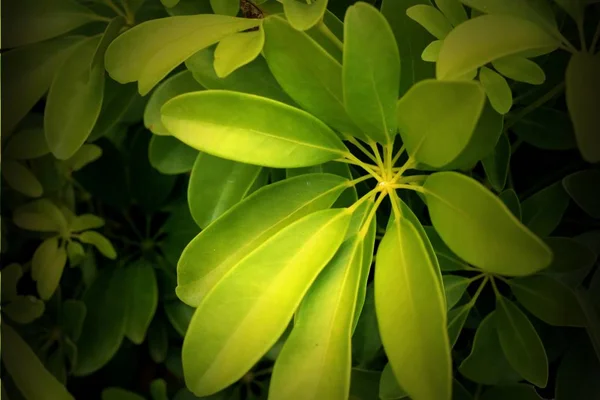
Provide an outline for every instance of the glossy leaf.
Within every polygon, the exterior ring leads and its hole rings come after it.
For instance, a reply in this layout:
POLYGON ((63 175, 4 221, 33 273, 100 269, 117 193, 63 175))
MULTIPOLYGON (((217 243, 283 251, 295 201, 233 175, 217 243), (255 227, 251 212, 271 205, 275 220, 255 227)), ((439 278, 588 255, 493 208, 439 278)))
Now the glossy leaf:
POLYGON ((376 8, 365 3, 359 3, 348 8, 345 16, 344 33, 343 90, 345 107, 351 117, 367 136, 381 143, 390 143, 396 132, 395 106, 399 89, 400 69, 400 60, 393 33, 388 23, 376 8))
POLYGON ((538 386, 543 388, 547 385, 548 377, 548 362, 545 350, 543 344, 533 326, 524 313, 511 301, 503 297, 497 297, 496 305, 497 309, 496 317, 498 334, 503 351, 509 363, 522 377, 538 386))
MULTIPOLYGON (((348 164, 333 161, 311 167, 286 169, 286 177, 288 178, 305 174, 314 173, 328 173, 341 176, 352 180, 352 175, 348 164)), ((358 199, 356 189, 355 187, 350 187, 343 192, 333 206, 333 208, 342 207, 349 207, 355 203, 358 199)), ((354 231, 349 230, 348 237, 357 232, 358 229, 354 231)), ((358 213, 360 208, 354 212, 358 213)))
POLYGON ((511 276, 523 276, 532 274, 547 267, 553 258, 549 248, 517 219, 502 202, 484 187, 473 179, 455 172, 440 172, 429 177, 423 186, 432 222, 440 236, 449 248, 467 262, 486 271, 511 276))
POLYGON ((526 199, 522 203, 522 215, 523 223, 534 233, 542 237, 549 236, 558 226, 569 203, 569 197, 559 181, 539 191, 526 199))
POLYGON ((534 62, 524 57, 514 56, 510 56, 495 60, 491 63, 497 71, 506 77, 519 82, 523 82, 534 85, 540 85, 544 82, 546 78, 544 70, 534 62))
POLYGON ((110 259, 115 259, 117 254, 112 244, 107 238, 100 234, 94 231, 85 231, 78 235, 78 239, 82 242, 88 244, 92 244, 101 254, 110 259))
POLYGON ((566 150, 576 148, 577 146, 572 124, 567 113, 565 112, 545 107, 540 107, 524 117, 515 123, 512 129, 517 136, 525 142, 539 148, 547 150, 566 150))
POLYGON ((484 108, 485 94, 480 85, 474 82, 443 82, 435 80, 425 80, 416 84, 398 101, 396 109, 400 134, 409 155, 415 160, 433 167, 442 167, 448 164, 458 157, 469 142, 476 128, 478 120, 484 108))
POLYGON ((400 387, 392 370, 391 366, 388 362, 384 368, 381 377, 379 387, 379 398, 382 400, 386 400, 405 399, 409 397, 404 390, 400 387))
POLYGON ((502 400, 510 398, 516 400, 542 400, 542 397, 539 396, 533 386, 525 384, 514 384, 516 385, 499 386, 486 390, 481 397, 482 400, 502 400))
POLYGON ((154 135, 150 140, 149 151, 148 157, 151 165, 162 174, 173 175, 185 173, 191 171, 195 161, 199 157, 199 152, 183 143, 174 137, 154 135))
POLYGON ((480 81, 483 86, 489 100, 495 110, 502 115, 506 114, 511 109, 513 102, 512 92, 505 78, 494 71, 486 67, 480 68, 479 77, 480 81))
POLYGON ((218 77, 222 78, 227 76, 242 66, 247 64, 254 60, 261 52, 264 44, 265 38, 264 30, 260 28, 255 31, 235 33, 221 40, 217 46, 214 55, 214 68, 218 77))
POLYGON ((194 164, 188 187, 188 202, 192 216, 200 228, 205 228, 224 213, 247 196, 258 178, 262 168, 255 165, 246 164, 217 157, 204 153, 200 153, 194 164))
POLYGON ((481 16, 463 23, 450 32, 445 39, 437 62, 436 71, 438 79, 450 80, 458 78, 488 63, 504 57, 515 55, 528 51, 536 51, 558 47, 558 41, 543 29, 531 22, 520 18, 502 14, 481 16))
POLYGON ((417 22, 427 30, 433 36, 440 40, 444 39, 452 29, 452 25, 444 15, 444 14, 434 7, 430 5, 418 5, 408 8, 406 12, 411 19, 417 22))
POLYGON ((2 166, 2 175, 8 185, 9 186, 16 191, 28 197, 40 197, 43 193, 43 188, 41 184, 34 174, 24 165, 20 162, 9 159, 5 159, 2 166))
POLYGON ((100 38, 93 38, 85 41, 76 47, 66 60, 54 78, 48 94, 44 116, 44 127, 47 143, 54 156, 61 160, 70 159, 83 144, 91 133, 100 113, 103 100, 104 88, 104 69, 102 65, 96 65, 90 70, 90 66, 94 52, 99 42, 100 38))
POLYGON ((295 0, 284 0, 282 1, 286 18, 295 29, 302 31, 309 29, 318 23, 322 19, 327 7, 328 0, 317 0, 307 3, 303 1, 302 2, 295 0))
POLYGON ((194 307, 198 306, 202 298, 230 271, 255 249, 284 227, 308 214, 330 207, 339 195, 347 186, 347 181, 343 178, 327 174, 311 174, 289 179, 264 187, 232 208, 190 242, 182 254, 178 264, 178 286, 176 290, 178 296, 181 300, 194 307), (223 237, 227 237, 227 241, 223 241, 223 237))
POLYGON ((151 20, 138 25, 119 36, 108 48, 105 59, 106 68, 111 77, 118 82, 123 83, 138 81, 138 88, 141 95, 145 95, 172 70, 196 52, 209 46, 234 33, 255 27, 261 24, 261 20, 237 18, 221 15, 203 14, 199 15, 170 17, 151 20))
POLYGON ((325 265, 334 255, 343 239, 350 220, 350 215, 346 209, 316 212, 299 220, 280 231, 240 262, 234 269, 235 273, 228 274, 207 295, 196 310, 189 327, 183 346, 183 361, 186 384, 198 396, 213 394, 241 378, 276 341, 285 329, 304 295, 325 265), (261 323, 266 312, 269 316, 269 324, 261 323), (237 293, 233 298, 230 293, 237 293), (248 285, 249 280, 255 284, 248 285), (238 298, 245 299, 241 303, 238 298))
POLYGON ((348 399, 350 387, 351 353, 351 337, 355 307, 361 275, 363 256, 363 237, 356 235, 345 241, 308 291, 296 313, 293 330, 287 339, 276 361, 269 390, 269 399, 348 399))
POLYGON ((593 188, 600 186, 600 171, 594 170, 583 170, 570 175, 564 178, 562 182, 565 189, 574 202, 589 215, 594 218, 600 218, 600 202, 598 196, 592 192, 594 192, 593 188))
POLYGON ((125 336, 131 340, 134 344, 140 344, 145 340, 146 332, 155 313, 158 301, 158 288, 155 274, 152 266, 146 263, 139 262, 139 263, 125 267, 124 276, 128 290, 128 300, 127 315, 125 327, 125 336))
POLYGON ((517 219, 521 220, 522 218, 521 206, 517 193, 512 189, 506 189, 498 195, 499 197, 517 219))
POLYGON ((205 91, 183 95, 169 101, 162 108, 162 121, 171 134, 190 146, 215 156, 252 164, 273 167, 300 167, 313 165, 343 157, 348 151, 342 142, 332 130, 310 114, 275 101, 251 95, 225 91, 205 91), (240 141, 245 142, 244 146, 240 149, 240 141), (269 118, 262 117, 269 114, 269 118))
POLYGON ((464 22, 468 19, 467 13, 459 0, 435 0, 435 4, 438 8, 450 22, 454 27, 464 22))
POLYGON ((27 129, 18 132, 11 137, 3 152, 6 157, 17 160, 24 160, 37 158, 48 154, 50 151, 46 142, 43 129, 27 129))
POLYGON ((508 175, 510 166, 511 152, 511 147, 507 135, 502 134, 494 150, 495 151, 481 161, 484 168, 487 178, 493 189, 498 192, 502 191, 506 185, 508 175))
POLYGON ((443 282, 445 291, 445 295, 448 309, 452 309, 461 299, 470 283, 473 282, 468 278, 464 277, 455 275, 443 275, 443 282))
POLYGON ((574 293, 569 287, 548 276, 539 275, 523 278, 514 279, 510 281, 511 289, 519 303, 535 316, 548 324, 555 326, 564 326, 585 327, 585 318, 574 293))
POLYGON ((375 300, 380 333, 384 347, 396 379, 406 392, 413 398, 451 399, 451 361, 449 340, 447 334, 446 305, 438 275, 436 262, 415 225, 403 218, 392 222, 379 247, 376 260, 375 279, 375 300), (411 360, 410 364, 405 363, 407 359, 411 360))

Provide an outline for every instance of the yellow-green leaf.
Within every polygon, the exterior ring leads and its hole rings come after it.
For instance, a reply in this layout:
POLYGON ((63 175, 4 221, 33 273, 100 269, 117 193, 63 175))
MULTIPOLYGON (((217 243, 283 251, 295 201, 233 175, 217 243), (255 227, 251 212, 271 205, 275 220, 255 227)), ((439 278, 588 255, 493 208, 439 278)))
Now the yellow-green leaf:
POLYGON ((436 8, 430 5, 416 5, 406 10, 407 15, 426 29, 429 33, 438 39, 443 40, 448 34, 452 30, 452 26, 446 17, 436 8))
POLYGON ((324 14, 327 8, 328 0, 316 0, 309 2, 293 0, 283 0, 284 11, 287 19, 294 28, 301 31, 308 30, 322 20, 324 14))
POLYGON ((81 169, 85 166, 95 161, 102 156, 102 148, 96 145, 92 144, 85 144, 81 147, 80 147, 74 155, 68 159, 64 161, 64 165, 72 172, 77 171, 81 169))
POLYGON ((82 242, 87 244, 91 244, 102 254, 106 257, 110 259, 115 259, 117 255, 115 250, 113 246, 109 240, 104 236, 94 231, 84 231, 76 237, 82 242))
POLYGON ((71 222, 70 228, 72 232, 78 232, 102 227, 105 223, 104 219, 95 215, 91 214, 81 214, 83 215, 76 216, 72 223, 71 222))
POLYGON ((46 300, 50 299, 59 284, 67 259, 67 254, 64 246, 60 246, 58 238, 54 237, 46 240, 37 248, 33 256, 32 263, 32 276, 36 284, 37 290, 41 299, 46 300))
POLYGON ((436 62, 439 56, 439 53, 443 44, 443 40, 436 40, 432 42, 422 51, 421 57, 423 61, 432 62, 436 62))
POLYGON ((193 169, 194 161, 199 157, 199 152, 183 143, 179 140, 170 136, 166 136, 154 135, 150 140, 148 157, 151 165, 161 173, 167 175, 175 175, 189 172, 193 169))
POLYGON ((479 78, 482 85, 492 106, 498 113, 503 115, 509 112, 513 103, 513 98, 511 89, 506 80, 503 76, 486 67, 481 67, 479 73, 479 78))
POLYGON ((443 275, 443 281, 447 306, 448 310, 449 309, 453 308, 461 299, 470 283, 473 282, 468 278, 464 277, 455 275, 443 275))
POLYGON ((1 172, 7 184, 16 191, 28 197, 40 197, 43 193, 43 187, 31 170, 17 160, 5 159, 2 164, 2 168, 1 172))
POLYGON ((454 27, 466 21, 468 17, 464 7, 459 0, 435 0, 435 4, 438 8, 445 16, 450 22, 454 27))
POLYGON ((544 70, 536 63, 524 57, 516 56, 511 56, 498 59, 492 62, 492 64, 497 71, 506 77, 515 80, 515 81, 528 83, 534 85, 540 85, 544 82, 546 78, 544 70))
POLYGON ((25 204, 19 207, 14 211, 13 220, 17 226, 23 229, 44 232, 57 232, 66 233, 68 230, 68 224, 64 214, 53 202, 47 199, 40 199, 25 204))
POLYGON ((259 56, 264 44, 265 37, 263 28, 259 26, 259 29, 255 31, 235 33, 221 40, 217 46, 214 55, 214 68, 218 77, 223 78, 227 76, 239 68, 249 63, 259 56))
POLYGON ((48 154, 50 151, 46 142, 43 129, 25 129, 13 135, 3 151, 4 156, 17 160, 24 160, 37 158, 48 154))
MULTIPOLYGON (((211 7, 215 14, 220 14, 224 15, 235 16, 238 12, 240 8, 240 0, 210 0, 211 7)), ((172 7, 177 4, 178 0, 174 4, 169 7, 172 7)))

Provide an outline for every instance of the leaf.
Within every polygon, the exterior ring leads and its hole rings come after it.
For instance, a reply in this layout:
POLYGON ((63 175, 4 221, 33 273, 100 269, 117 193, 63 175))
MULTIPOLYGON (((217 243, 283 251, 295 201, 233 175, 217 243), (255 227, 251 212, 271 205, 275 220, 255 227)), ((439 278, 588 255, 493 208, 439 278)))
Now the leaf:
POLYGON ((303 218, 281 230, 243 260, 234 269, 235 273, 228 274, 207 295, 196 310, 189 327, 183 346, 183 361, 186 385, 198 396, 213 394, 241 378, 264 354, 276 341, 285 329, 303 297, 321 270, 334 255, 343 239, 350 220, 350 213, 345 209, 319 211, 303 218), (208 327, 229 327, 224 331, 211 331, 208 327), (269 323, 261 324, 267 311, 269 316, 269 323), (236 293, 236 298, 231 298, 231 293, 236 293))
POLYGON ((573 291, 567 286, 557 280, 547 276, 539 275, 516 279, 509 281, 511 289, 519 303, 535 316, 550 325, 555 326, 562 326, 585 327, 585 318, 573 291))
POLYGON ((92 58, 91 67, 92 71, 96 66, 100 66, 104 67, 104 58, 106 51, 108 47, 120 33, 126 22, 125 18, 121 16, 112 19, 108 24, 99 42, 92 58))
POLYGON ((2 13, 3 39, 2 48, 13 48, 44 41, 64 34, 90 22, 97 20, 97 16, 89 9, 72 0, 53 0, 41 2, 34 0, 23 0, 16 2, 6 3, 2 13))
POLYGON ((83 214, 76 217, 70 225, 70 230, 73 232, 78 232, 102 227, 105 223, 104 219, 92 214, 83 214))
POLYGON ((528 51, 538 51, 558 47, 559 41, 534 23, 517 17, 501 14, 481 16, 470 20, 453 29, 444 40, 444 43, 440 52, 436 68, 437 79, 450 80, 458 78, 488 63, 504 57, 521 54, 528 51))
POLYGON ((153 400, 169 400, 167 392, 167 385, 164 379, 154 379, 150 384, 150 390, 151 396, 153 400))
POLYGON ((443 44, 443 40, 436 40, 432 42, 422 51, 424 52, 420 55, 423 61, 432 62, 436 62, 439 56, 439 53, 443 44))
POLYGON ((570 15, 579 27, 583 27, 584 19, 584 10, 586 6, 591 3, 591 1, 583 0, 555 0, 555 4, 556 3, 566 12, 570 15))
POLYGON ((385 400, 406 399, 408 396, 404 390, 400 387, 392 370, 391 366, 388 362, 384 368, 381 376, 379 388, 379 397, 381 400, 385 400))
POLYGON ((376 399, 378 396, 379 388, 379 384, 381 373, 378 371, 370 371, 353 368, 351 372, 351 378, 350 395, 349 399, 356 400, 363 400, 376 399))
POLYGON ((185 336, 188 327, 192 317, 195 309, 179 301, 172 301, 164 304, 165 313, 169 321, 175 330, 183 337, 185 336))
POLYGON ((110 387, 102 390, 101 400, 143 400, 144 397, 132 392, 116 387, 110 387))
POLYGON ((173 175, 191 172, 195 161, 199 155, 198 151, 186 145, 174 137, 154 135, 150 140, 149 151, 148 157, 151 165, 162 174, 173 175))
MULTIPOLYGON (((137 92, 137 87, 133 84, 122 85, 110 79, 105 79, 104 95, 100 112, 95 125, 92 130, 88 138, 88 142, 93 142, 102 137, 108 137, 122 127, 122 123, 127 123, 129 114, 134 110, 142 98, 137 92)), ((135 123, 139 120, 136 116, 135 123)))
POLYGON ((255 31, 235 33, 221 40, 217 46, 214 55, 214 68, 218 77, 222 78, 227 76, 242 66, 251 62, 260 55, 264 44, 265 38, 264 30, 260 28, 255 31))
POLYGON ((453 26, 456 26, 468 20, 468 16, 463 6, 459 0, 435 0, 435 4, 439 10, 443 13, 453 26))
POLYGON ((190 306, 197 307, 204 296, 230 271, 234 269, 247 256, 284 227, 309 214, 330 207, 339 195, 347 186, 347 181, 343 178, 328 174, 311 174, 289 179, 264 187, 233 207, 191 241, 182 254, 178 264, 178 285, 176 291, 179 298, 190 306), (227 241, 222 240, 227 236, 227 241))
POLYGON ((64 161, 64 164, 71 172, 78 171, 87 165, 95 161, 101 157, 103 153, 102 148, 96 145, 90 144, 84 144, 73 156, 68 159, 64 161))
POLYGON ((127 309, 124 295, 130 289, 127 287, 123 269, 103 269, 85 293, 83 298, 87 311, 80 337, 77 342, 78 354, 78 360, 73 372, 74 376, 87 376, 98 370, 111 360, 119 348, 125 333, 125 328, 127 317, 127 309))
POLYGON ((104 236, 94 231, 85 231, 78 235, 78 239, 82 242, 88 244, 92 244, 101 254, 110 259, 114 260, 117 255, 115 250, 113 246, 109 240, 104 236))
POLYGON ((515 123, 512 128, 513 132, 523 141, 536 147, 547 150, 566 150, 576 148, 577 145, 571 122, 567 113, 565 112, 545 107, 540 107, 524 117, 515 123))
POLYGON ((43 193, 43 188, 41 184, 34 174, 24 165, 20 162, 6 158, 3 162, 1 173, 9 187, 22 194, 29 197, 40 197, 43 193))
POLYGON ((396 131, 395 106, 399 89, 400 69, 400 60, 393 33, 386 20, 375 7, 360 2, 348 8, 345 18, 344 29, 343 93, 345 109, 360 129, 370 138, 381 143, 391 143, 396 131))
POLYGON ((211 6, 215 14, 220 14, 224 15, 235 16, 238 12, 240 8, 240 2, 237 0, 210 0, 211 6))
POLYGON ((28 324, 41 317, 45 309, 45 305, 43 301, 32 296, 19 296, 14 297, 11 302, 2 307, 2 311, 13 321, 20 324, 28 324))
POLYGON ((33 256, 32 263, 32 274, 33 278, 36 282, 36 287, 41 299, 47 300, 51 298, 59 284, 67 258, 67 254, 64 246, 60 246, 58 238, 54 237, 46 240, 37 248, 33 256))
POLYGON ((533 326, 524 313, 511 301, 501 296, 497 296, 496 307, 497 329, 500 342, 504 353, 510 365, 525 379, 542 388, 547 385, 548 377, 548 362, 545 350, 543 344, 533 326))
POLYGON ((479 77, 480 81, 483 86, 489 100, 495 110, 502 115, 506 114, 511 109, 513 102, 512 92, 505 78, 494 71, 486 67, 480 67, 479 77))
POLYGON ((513 384, 515 385, 503 386, 497 386, 486 391, 485 391, 481 397, 482 400, 503 400, 508 398, 516 400, 542 400, 542 397, 539 396, 533 386, 524 384, 513 384))
POLYGON ((169 346, 167 333, 164 325, 161 320, 155 318, 152 322, 148 330, 148 340, 149 352, 150 356, 155 363, 159 364, 164 362, 167 357, 168 347, 169 346))
POLYGON ((559 237, 545 238, 545 240, 554 254, 553 261, 544 272, 555 276, 564 283, 569 283, 575 278, 575 286, 579 286, 577 282, 583 280, 593 266, 597 258, 596 254, 585 244, 569 238, 559 237))
POLYGON ((500 199, 508 208, 515 217, 520 220, 522 219, 521 206, 519 199, 516 193, 513 189, 506 189, 498 195, 500 199))
POLYGON ((155 274, 152 266, 143 262, 139 262, 135 264, 125 267, 124 276, 128 290, 127 296, 129 297, 128 302, 126 323, 125 324, 125 336, 134 343, 139 345, 145 340, 146 332, 155 313, 158 301, 158 288, 155 274))
POLYGON ((511 276, 523 276, 532 274, 547 267, 552 260, 552 252, 543 242, 523 225, 498 198, 473 179, 455 172, 441 172, 429 176, 423 187, 433 225, 446 245, 465 261, 488 272, 511 276))
POLYGON ((65 334, 75 341, 79 339, 87 311, 86 305, 83 301, 68 299, 61 304, 61 311, 59 317, 59 323, 65 334))
POLYGON ((343 157, 348 151, 342 142, 330 128, 308 113, 275 101, 251 95, 225 91, 205 91, 182 95, 166 103, 162 109, 162 122, 172 134, 183 142, 196 149, 215 156, 245 163, 279 168, 308 166, 343 157), (246 143, 242 152, 239 146, 240 140, 246 143), (267 114, 270 118, 262 118, 267 114))
POLYGON ((303 108, 339 132, 346 133, 362 139, 367 138, 351 120, 344 107, 342 69, 341 65, 305 33, 296 30, 283 19, 274 16, 266 19, 263 25, 266 37, 263 53, 271 72, 279 84, 290 97, 303 108))
POLYGON ((596 356, 593 349, 588 340, 578 340, 573 342, 571 347, 559 364, 556 379, 555 395, 557 400, 568 400, 591 399, 598 397, 600 394, 600 381, 596 378, 600 372, 600 362, 596 356))
POLYGON ((483 159, 482 162, 486 175, 487 179, 495 191, 500 192, 505 188, 510 167, 511 153, 511 147, 507 135, 502 134, 497 143, 493 153, 483 159))
POLYGON ((10 375, 12 381, 25 399, 38 399, 49 398, 59 400, 70 400, 75 399, 60 382, 48 372, 29 345, 6 323, 2 323, 2 361, 7 373, 10 375), (31 384, 31 376, 35 376, 36 384, 31 384))
POLYGON ((65 235, 68 231, 67 222, 64 215, 58 207, 51 201, 47 199, 41 199, 35 200, 18 207, 14 212, 13 221, 16 225, 22 229, 44 232, 59 232, 65 235))
POLYGON ((438 275, 436 262, 415 225, 406 218, 396 219, 388 229, 379 247, 376 260, 375 279, 375 300, 380 333, 385 350, 395 376, 401 386, 413 398, 451 399, 451 363, 450 348, 447 331, 446 306, 438 275), (411 360, 410 364, 405 363, 407 359, 411 360))
POLYGON ((600 218, 600 202, 598 198, 593 192, 593 188, 600 186, 600 171, 590 169, 576 172, 564 178, 562 182, 566 191, 576 204, 589 215, 594 218, 600 218))
POLYGON ((470 141, 484 107, 485 99, 485 94, 480 84, 473 82, 443 82, 435 80, 425 80, 414 85, 397 103, 397 118, 401 137, 409 155, 415 160, 436 168, 442 167, 450 163, 460 155, 470 141))
POLYGON ((406 10, 407 15, 422 26, 432 35, 442 41, 448 34, 452 30, 452 26, 448 19, 437 9, 430 5, 416 5, 406 10))
POLYGON ((17 160, 25 160, 37 158, 48 154, 50 151, 46 142, 43 129, 26 129, 13 134, 4 150, 4 156, 17 160))
POLYGON ((54 156, 61 160, 65 160, 73 156, 86 140, 90 134, 99 116, 103 100, 104 86, 104 69, 102 65, 96 66, 90 70, 90 64, 96 48, 99 42, 99 38, 93 38, 83 42, 74 49, 53 79, 48 96, 44 116, 44 127, 47 143, 54 156))
POLYGON ((424 229, 429 240, 433 248, 439 263, 441 271, 448 272, 464 270, 468 265, 452 252, 446 245, 432 226, 424 226, 424 229))
MULTIPOLYGON (((352 336, 352 348, 353 357, 358 363, 360 367, 366 368, 375 358, 382 347, 381 339, 379 333, 375 306, 373 285, 371 283, 367 288, 365 296, 365 300, 363 305, 352 336)), ((363 249, 363 254, 369 249, 363 249)))
POLYGON ((276 360, 269 390, 269 398, 274 399, 347 399, 349 395, 351 364, 351 337, 355 307, 361 274, 363 257, 363 237, 359 234, 346 240, 310 288, 296 312, 293 329, 276 360))
POLYGON ((7 303, 14 299, 18 296, 17 285, 23 274, 23 271, 21 265, 16 263, 11 263, 5 267, 1 270, 0 275, 2 283, 1 288, 2 289, 0 294, 2 303, 7 303))
POLYGON ((304 31, 311 28, 315 25, 322 19, 327 7, 328 0, 316 0, 307 4, 304 1, 300 2, 296 0, 284 0, 282 1, 284 8, 285 16, 286 18, 294 28, 300 31, 304 31))
POLYGON ((460 306, 448 311, 448 334, 450 341, 451 347, 454 347, 461 333, 466 321, 469 316, 470 312, 474 305, 468 302, 467 304, 460 306))
MULTIPOLYGON (((353 177, 348 164, 333 161, 310 167, 286 169, 286 177, 288 178, 305 174, 316 173, 327 173, 337 175, 352 180, 353 177)), ((342 192, 342 193, 332 207, 334 208, 343 207, 351 207, 358 199, 356 189, 355 187, 351 187, 342 192)), ((349 229, 348 238, 352 235, 349 229)), ((356 231, 352 231, 352 233, 356 233, 358 229, 356 231)), ((358 208, 355 213, 359 212, 358 208)))
POLYGON ((497 311, 493 311, 484 318, 477 329, 474 339, 471 352, 468 357, 463 360, 458 369, 463 376, 474 382, 485 385, 499 385, 516 383, 522 379, 510 365, 503 352, 497 331, 497 311))
POLYGON ((468 278, 460 276, 454 275, 443 275, 443 282, 445 291, 445 295, 448 309, 452 309, 461 299, 472 280, 468 278))
POLYGON ((546 78, 544 70, 534 62, 524 57, 516 56, 510 56, 495 60, 491 63, 497 71, 506 77, 514 80, 518 82, 523 82, 534 85, 540 85, 544 82, 546 78))
POLYGON ((118 82, 123 83, 138 81, 138 88, 141 95, 145 95, 172 70, 196 52, 209 46, 234 33, 259 26, 262 21, 254 19, 246 19, 220 15, 202 14, 204 15, 179 16, 155 19, 140 24, 120 35, 108 48, 105 59, 106 68, 112 78, 118 82))
POLYGON ((529 197, 522 202, 522 219, 524 224, 534 233, 542 237, 549 236, 558 226, 569 203, 569 198, 560 181, 548 186, 529 197))

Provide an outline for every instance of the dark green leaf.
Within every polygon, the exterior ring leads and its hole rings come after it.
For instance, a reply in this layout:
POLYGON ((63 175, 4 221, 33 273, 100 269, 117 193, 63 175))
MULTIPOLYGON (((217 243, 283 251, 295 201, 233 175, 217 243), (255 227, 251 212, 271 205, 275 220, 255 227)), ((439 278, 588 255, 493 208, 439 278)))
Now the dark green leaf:
POLYGON ((588 340, 582 338, 583 340, 574 341, 571 348, 562 360, 558 368, 555 391, 556 400, 569 400, 592 399, 600 397, 600 382, 597 378, 600 374, 600 362, 596 356, 593 349, 588 340))
POLYGON ((161 173, 171 175, 186 173, 192 170, 194 163, 200 152, 186 145, 177 139, 169 136, 163 136, 155 135, 150 140, 148 157, 151 165, 161 173))
POLYGON ((482 164, 486 173, 487 178, 494 190, 501 193, 506 185, 506 183, 509 171, 511 155, 511 147, 507 136, 503 134, 500 137, 493 153, 482 160, 482 164))
POLYGON ((516 400, 544 400, 537 393, 533 386, 525 384, 514 384, 516 385, 503 386, 499 386, 486 390, 481 397, 481 400, 503 400, 507 399, 516 400))
POLYGON ((408 398, 407 393, 400 386, 397 381, 393 371, 389 362, 384 368, 381 374, 380 382, 379 387, 379 398, 382 400, 387 400, 404 399, 408 398))
POLYGON ((600 171, 596 170, 586 170, 582 171, 579 171, 564 178, 562 182, 565 189, 570 196, 575 202, 579 206, 589 215, 594 218, 600 218, 600 199, 594 191, 594 188, 598 188, 600 185, 600 171))
POLYGON ((521 220, 522 218, 521 206, 517 193, 512 189, 506 189, 498 195, 499 197, 517 219, 521 220))
POLYGON ((442 240, 433 226, 424 226, 425 231, 432 245, 439 263, 441 271, 448 272, 463 270, 468 265, 452 252, 442 240))
POLYGON ((127 296, 129 297, 127 303, 127 317, 125 327, 125 336, 131 340, 134 344, 140 344, 144 341, 147 330, 155 313, 158 301, 158 290, 155 273, 152 266, 143 261, 141 261, 132 265, 125 267, 124 279, 128 288, 127 296))
POLYGON ((574 148, 577 146, 571 122, 568 115, 564 112, 545 107, 540 107, 517 121, 513 126, 512 129, 521 140, 536 147, 547 150, 566 150, 574 148))
POLYGON ((470 283, 472 282, 471 279, 465 277, 453 275, 443 275, 443 281, 445 292, 447 307, 448 309, 452 309, 461 299, 470 283))
POLYGON ((194 308, 193 308, 182 302, 176 300, 164 304, 165 313, 169 321, 175 330, 183 337, 184 337, 194 312, 194 308))
POLYGON ((549 236, 556 228, 559 224, 569 204, 569 197, 559 181, 543 189, 529 197, 522 202, 522 219, 524 224, 532 231, 536 234, 542 237, 549 236))

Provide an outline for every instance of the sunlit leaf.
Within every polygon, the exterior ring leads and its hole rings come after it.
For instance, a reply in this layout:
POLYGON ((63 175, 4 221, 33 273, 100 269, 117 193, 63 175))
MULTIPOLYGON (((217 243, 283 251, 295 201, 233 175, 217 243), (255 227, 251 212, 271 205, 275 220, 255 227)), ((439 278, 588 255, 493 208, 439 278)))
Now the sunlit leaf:
POLYGON ((237 0, 210 0, 211 7, 215 14, 234 16, 237 14, 240 8, 240 2, 237 0))
POLYGON ((235 33, 221 40, 217 46, 214 55, 214 68, 218 77, 222 78, 227 76, 239 68, 253 61, 261 52, 264 44, 265 38, 264 30, 260 27, 255 31, 235 33))
POLYGON ((435 4, 439 10, 443 13, 453 26, 456 26, 464 22, 468 19, 467 13, 459 0, 435 0, 435 4))
POLYGON ((14 211, 13 220, 18 227, 29 230, 44 232, 57 232, 66 233, 68 230, 68 225, 64 215, 60 209, 51 201, 47 199, 40 199, 25 204, 19 207, 14 211))
POLYGON ((443 44, 443 40, 437 40, 432 42, 424 49, 422 54, 421 55, 422 60, 429 62, 436 62, 439 56, 439 53, 443 44))
POLYGON ((419 23, 422 26, 432 35, 442 41, 452 29, 452 26, 448 19, 436 8, 430 5, 416 5, 406 10, 407 15, 412 19, 419 23))
POLYGON ((507 113, 511 109, 513 102, 512 92, 508 83, 504 77, 492 70, 486 67, 481 67, 479 74, 479 79, 485 90, 489 101, 497 112, 503 115, 507 113))
POLYGON ((515 80, 515 81, 528 83, 534 85, 541 85, 545 80, 545 73, 543 69, 534 62, 524 57, 514 56, 510 56, 495 60, 491 63, 497 71, 506 77, 515 80))
POLYGON ((316 0, 309 2, 293 0, 283 0, 284 11, 287 19, 294 28, 301 31, 306 30, 312 27, 322 19, 327 7, 328 0, 316 0))

